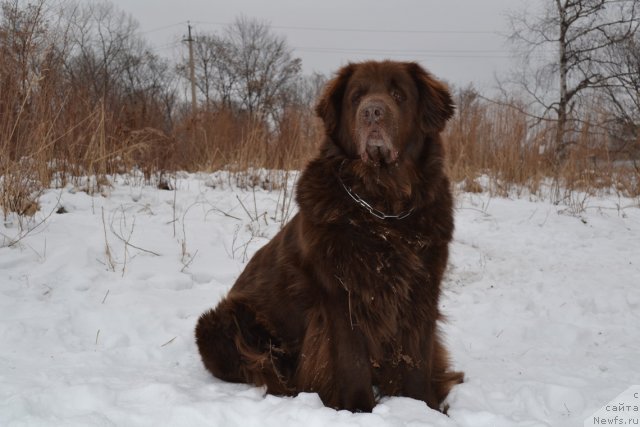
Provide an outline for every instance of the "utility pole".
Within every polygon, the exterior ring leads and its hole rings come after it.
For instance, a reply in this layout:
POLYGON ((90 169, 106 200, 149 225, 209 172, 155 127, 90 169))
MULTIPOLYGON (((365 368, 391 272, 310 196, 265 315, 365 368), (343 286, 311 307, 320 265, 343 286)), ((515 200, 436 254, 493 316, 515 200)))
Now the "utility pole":
POLYGON ((189 57, 189 65, 191 88, 192 114, 195 115, 197 107, 196 96, 195 66, 194 61, 193 48, 193 44, 194 40, 192 37, 192 27, 188 21, 188 38, 184 41, 188 41, 189 57))

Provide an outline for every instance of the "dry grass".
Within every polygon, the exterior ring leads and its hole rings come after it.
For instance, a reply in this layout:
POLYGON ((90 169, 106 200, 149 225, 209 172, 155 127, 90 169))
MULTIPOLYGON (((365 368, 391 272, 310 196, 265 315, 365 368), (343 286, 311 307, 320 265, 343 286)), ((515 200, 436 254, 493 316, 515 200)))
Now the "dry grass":
MULTIPOLYGON (((0 133, 2 156, 0 163, 0 207, 4 213, 14 212, 20 215, 32 215, 37 209, 37 198, 44 187, 72 184, 87 192, 98 193, 109 185, 109 176, 137 169, 143 171, 148 181, 157 180, 158 176, 179 170, 192 171, 227 170, 237 186, 248 187, 281 188, 284 178, 281 171, 301 169, 316 149, 322 130, 309 109, 288 110, 277 132, 262 122, 227 111, 201 113, 194 117, 185 117, 171 133, 147 126, 136 129, 122 127, 119 116, 99 105, 89 108, 70 107, 78 101, 69 101, 53 110, 46 110, 49 99, 27 94, 28 100, 11 98, 4 92, 2 105, 19 104, 30 106, 15 114, 2 114, 0 133)), ((585 128, 559 167, 546 149, 553 133, 552 124, 531 127, 529 119, 516 108, 478 101, 468 104, 460 103, 458 112, 445 132, 449 173, 454 181, 462 183, 465 191, 486 191, 502 196, 523 191, 540 195, 542 184, 552 179, 558 185, 553 201, 559 202, 574 190, 592 192, 603 188, 615 190, 626 196, 637 197, 640 193, 640 172, 632 161, 622 162, 611 157, 604 139, 585 128)))
MULTIPOLYGON (((108 189, 110 176, 142 170, 146 181, 171 190, 171 174, 176 171, 206 171, 225 170, 236 185, 248 188, 259 186, 269 189, 282 189, 289 170, 300 170, 316 150, 321 136, 321 126, 313 111, 310 99, 317 90, 318 79, 309 86, 302 85, 283 105, 290 105, 269 121, 234 109, 203 110, 192 115, 177 93, 174 73, 151 55, 124 44, 118 57, 127 67, 127 73, 106 67, 93 70, 94 61, 108 58, 97 51, 85 58, 78 56, 79 41, 69 37, 68 27, 54 25, 56 10, 47 8, 48 0, 37 0, 30 6, 13 10, 10 6, 0 11, 0 185, 0 209, 5 218, 13 212, 21 217, 32 215, 38 210, 38 198, 43 189, 71 185, 93 194, 108 189)), ((517 100, 508 100, 498 103, 489 102, 471 89, 456 92, 457 113, 445 131, 450 176, 467 191, 488 191, 496 195, 509 195, 513 192, 546 193, 557 203, 577 191, 590 194, 600 189, 613 190, 624 196, 639 197, 640 190, 640 140, 612 143, 612 137, 597 124, 611 122, 597 100, 593 101, 592 121, 576 127, 564 159, 554 158, 552 121, 533 125, 524 105, 517 100), (547 192, 549 180, 553 183, 553 192, 547 192)), ((115 41, 130 36, 130 46, 144 46, 133 34, 125 32, 108 34, 115 41)))
POLYGON ((198 114, 195 119, 189 119, 179 127, 174 138, 181 141, 179 150, 172 152, 173 157, 166 159, 171 169, 210 171, 223 169, 235 172, 261 168, 277 170, 300 169, 316 149, 316 144, 320 136, 318 123, 308 109, 287 110, 278 126, 279 130, 274 130, 264 122, 225 110, 198 114))
POLYGON ((309 108, 297 108, 285 112, 277 130, 262 121, 226 110, 199 113, 194 117, 184 114, 171 131, 161 130, 151 120, 138 123, 133 128, 122 110, 107 107, 105 102, 92 102, 81 93, 71 91, 62 99, 44 90, 45 78, 39 80, 26 92, 17 87, 0 93, 0 206, 5 216, 12 212, 22 215, 32 215, 37 209, 37 198, 44 188, 71 185, 93 194, 102 192, 109 184, 109 177, 137 169, 143 172, 147 182, 171 188, 164 177, 176 171, 203 171, 226 170, 235 184, 244 187, 262 186, 269 189, 280 188, 287 179, 283 171, 300 169, 315 150, 320 128, 309 108))
POLYGON ((582 124, 576 131, 565 158, 558 160, 551 148, 555 130, 553 122, 535 123, 525 111, 525 107, 516 101, 496 103, 483 100, 476 94, 462 91, 458 97, 458 112, 445 131, 444 138, 447 149, 449 174, 455 182, 462 183, 463 190, 472 192, 487 191, 494 195, 503 196, 525 192, 549 199, 556 204, 575 191, 594 193, 601 189, 616 191, 623 197, 640 197, 640 163, 633 151, 613 156, 610 149, 611 137, 600 127, 587 122, 582 124), (549 182, 553 188, 549 192, 549 182))
MULTIPOLYGON (((295 106, 284 112, 279 123, 269 123, 241 113, 225 110, 176 115, 170 128, 163 128, 161 113, 147 113, 132 119, 130 104, 91 99, 79 88, 70 87, 52 68, 27 80, 11 80, 11 67, 0 58, 0 75, 3 79, 0 104, 0 207, 5 217, 11 212, 25 217, 36 213, 38 196, 44 188, 71 184, 89 193, 98 193, 109 186, 109 177, 137 169, 143 172, 148 182, 165 182, 158 177, 180 170, 191 171, 227 170, 237 186, 280 189, 286 178, 284 170, 300 170, 316 150, 321 134, 321 127, 310 106, 295 106)), ((565 159, 561 163, 552 157, 553 150, 547 150, 553 134, 553 122, 533 125, 516 100, 501 104, 487 102, 475 94, 462 91, 458 95, 458 112, 445 131, 449 172, 454 181, 461 183, 466 191, 488 191, 496 195, 508 195, 515 191, 540 194, 542 186, 551 179, 556 184, 552 200, 559 203, 574 191, 592 193, 599 189, 611 189, 626 197, 640 196, 640 168, 633 158, 610 154, 608 135, 586 123, 579 129, 565 159)), ((159 111, 149 107, 145 111, 159 111)))

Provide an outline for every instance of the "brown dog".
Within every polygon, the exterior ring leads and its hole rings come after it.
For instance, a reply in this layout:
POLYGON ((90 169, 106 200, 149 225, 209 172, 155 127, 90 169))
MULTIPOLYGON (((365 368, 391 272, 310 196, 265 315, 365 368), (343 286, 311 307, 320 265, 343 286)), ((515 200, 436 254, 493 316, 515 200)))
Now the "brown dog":
POLYGON ((452 198, 448 180, 443 171, 443 150, 439 134, 454 111, 449 91, 417 64, 386 61, 351 64, 343 68, 328 85, 316 109, 325 124, 326 136, 319 155, 305 168, 297 187, 298 213, 272 240, 255 254, 228 294, 217 306, 200 317, 196 330, 196 340, 205 367, 221 380, 265 385, 269 394, 294 395, 300 392, 318 392, 326 406, 355 411, 371 411, 375 404, 374 385, 381 395, 402 395, 422 400, 437 410, 453 385, 462 382, 463 373, 448 371, 447 353, 440 341, 435 322, 441 317, 438 306, 441 280, 447 263, 449 242, 453 233, 452 198))

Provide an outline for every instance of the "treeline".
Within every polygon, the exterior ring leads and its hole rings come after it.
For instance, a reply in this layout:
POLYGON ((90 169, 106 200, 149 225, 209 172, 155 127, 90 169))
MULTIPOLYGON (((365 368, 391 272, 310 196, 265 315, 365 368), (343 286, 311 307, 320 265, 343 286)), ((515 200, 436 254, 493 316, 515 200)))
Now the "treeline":
MULTIPOLYGON (((139 30, 138 22, 107 1, 5 0, 0 2, 0 204, 4 211, 25 212, 24 199, 38 189, 85 176, 102 177, 138 169, 148 178, 165 172, 227 169, 239 171, 254 167, 274 169, 300 169, 313 152, 320 136, 320 127, 313 113, 313 104, 326 78, 320 75, 306 76, 285 39, 272 32, 267 24, 243 17, 219 32, 193 34, 193 52, 197 102, 193 111, 188 86, 191 74, 187 55, 176 64, 156 54, 139 30)), ((622 67, 615 84, 595 86, 595 76, 587 76, 575 98, 558 102, 530 90, 536 79, 529 79, 520 91, 505 90, 499 100, 489 100, 472 88, 457 89, 458 113, 446 132, 451 175, 473 187, 479 176, 486 175, 501 189, 516 183, 534 189, 547 176, 566 186, 618 186, 630 194, 640 194, 638 179, 638 111, 640 66, 637 34, 631 31, 621 43, 605 47, 617 56, 604 65, 622 67), (526 100, 533 93, 545 108, 526 100), (564 111, 561 121, 551 113, 564 111)), ((592 52, 583 45, 568 59, 586 65, 579 55, 592 52)), ((569 85, 577 80, 565 69, 569 85)))
POLYGON ((148 173, 161 170, 218 168, 239 160, 233 152, 245 150, 242 166, 247 166, 254 155, 257 165, 272 167, 294 166, 304 156, 292 148, 314 139, 310 110, 320 79, 303 78, 299 59, 293 58, 284 40, 272 34, 266 25, 242 17, 222 35, 198 35, 194 44, 198 94, 198 109, 194 114, 183 94, 185 65, 175 66, 155 53, 140 34, 137 21, 107 2, 66 1, 61 3, 47 0, 28 2, 14 0, 0 2, 0 145, 3 155, 1 172, 12 169, 12 164, 28 158, 40 164, 42 159, 54 160, 57 168, 70 175, 117 173, 136 166, 148 173), (285 154, 280 148, 285 139, 287 143, 285 154))

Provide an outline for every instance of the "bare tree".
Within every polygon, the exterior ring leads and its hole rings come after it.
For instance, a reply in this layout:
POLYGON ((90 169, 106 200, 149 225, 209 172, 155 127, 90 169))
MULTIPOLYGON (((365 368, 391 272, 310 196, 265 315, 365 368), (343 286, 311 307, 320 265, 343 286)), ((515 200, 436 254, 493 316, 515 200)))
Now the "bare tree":
POLYGON ((0 159, 0 175, 6 170, 8 163, 19 157, 17 153, 17 142, 20 138, 21 129, 15 125, 24 120, 26 108, 31 97, 31 86, 36 69, 39 55, 37 54, 38 34, 43 31, 42 12, 43 3, 27 8, 21 8, 18 1, 1 1, 0 6, 0 134, 0 148, 2 152, 0 159))
POLYGON ((91 106, 101 104, 109 110, 122 116, 122 124, 128 128, 137 128, 143 126, 151 126, 167 130, 171 129, 173 112, 177 100, 174 73, 168 62, 152 52, 147 43, 138 33, 139 24, 136 20, 107 1, 83 2, 69 0, 64 3, 63 15, 68 34, 69 46, 66 56, 65 67, 71 88, 91 106))
POLYGON ((610 48, 627 42, 634 37, 638 28, 640 12, 640 0, 544 0, 542 9, 515 14, 510 17, 512 28, 510 39, 522 55, 523 64, 519 76, 514 80, 531 98, 533 104, 538 105, 539 119, 550 119, 556 122, 554 148, 557 160, 562 159, 570 142, 568 135, 580 121, 581 97, 593 91, 602 91, 616 85, 619 75, 611 66, 615 59, 611 55, 610 48))
POLYGON ((0 70, 3 84, 16 83, 19 87, 24 97, 30 86, 34 84, 36 79, 42 70, 40 64, 50 48, 50 44, 47 38, 48 29, 46 23, 46 0, 41 0, 24 5, 18 0, 0 2, 0 52, 2 56, 2 66, 0 70))
MULTIPOLYGON (((206 108, 232 108, 234 91, 238 80, 235 67, 235 63, 232 55, 235 50, 227 39, 216 34, 206 34, 196 36, 194 46, 194 55, 196 79, 196 86, 204 98, 206 108)), ((186 76, 186 67, 182 66, 180 71, 186 76)))
POLYGON ((268 24, 242 17, 226 28, 222 35, 210 34, 196 37, 195 57, 197 80, 197 86, 208 104, 216 104, 227 108, 236 107, 252 116, 276 121, 283 108, 283 100, 287 98, 288 89, 300 75, 301 60, 293 57, 285 39, 272 33, 268 24))
MULTIPOLYGON (((193 50, 195 73, 195 85, 204 97, 205 108, 208 109, 212 103, 212 95, 214 80, 214 64, 216 57, 217 36, 209 35, 195 37, 194 44, 194 52, 193 50)), ((183 74, 187 71, 187 67, 183 66, 180 70, 183 74)))
POLYGON ((227 30, 226 35, 232 47, 236 71, 238 72, 239 83, 236 88, 238 97, 242 105, 249 113, 274 114, 278 107, 278 98, 292 79, 299 74, 301 67, 301 60, 293 58, 284 38, 272 34, 267 24, 240 16, 227 30))
POLYGON ((636 34, 636 38, 627 39, 624 43, 614 46, 609 49, 612 60, 607 67, 610 74, 615 76, 614 84, 607 87, 607 95, 606 100, 612 111, 614 117, 611 132, 614 142, 614 151, 627 153, 637 157, 640 152, 640 36, 636 34))
POLYGON ((139 24, 129 15, 118 9, 111 3, 106 0, 96 2, 72 2, 67 4, 66 19, 70 27, 70 36, 73 46, 67 70, 71 78, 80 86, 90 85, 91 94, 96 100, 115 95, 118 88, 117 82, 125 78, 126 69, 131 66, 132 57, 142 55, 145 49, 144 42, 137 34, 139 24))

